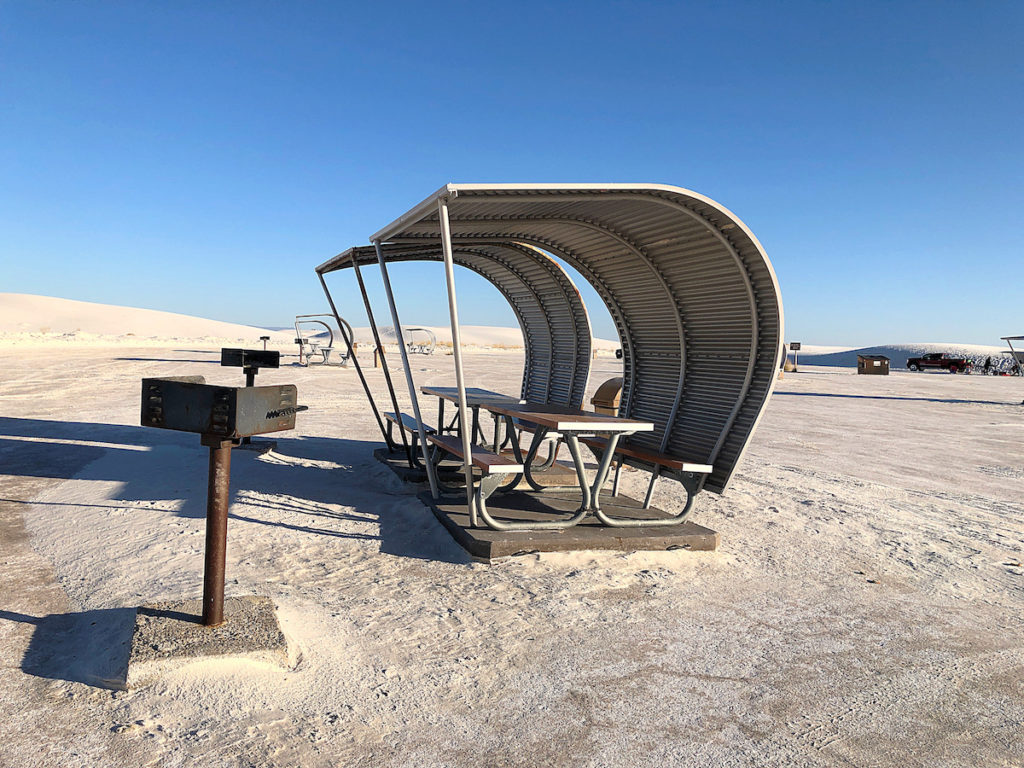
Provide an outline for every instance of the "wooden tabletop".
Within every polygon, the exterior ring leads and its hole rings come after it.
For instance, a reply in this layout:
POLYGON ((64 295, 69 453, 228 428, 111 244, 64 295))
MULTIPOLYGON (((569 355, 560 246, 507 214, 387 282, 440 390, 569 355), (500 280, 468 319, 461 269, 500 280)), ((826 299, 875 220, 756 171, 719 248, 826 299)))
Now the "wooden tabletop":
MULTIPOLYGON (((476 406, 496 402, 517 404, 522 402, 519 398, 480 388, 466 387, 467 405, 476 406)), ((458 387, 435 387, 425 386, 420 388, 423 394, 434 396, 452 402, 458 403, 458 387)))
POLYGON ((480 404, 490 412, 509 416, 539 425, 555 431, 580 432, 628 432, 653 431, 654 427, 653 423, 592 412, 583 411, 565 406, 532 402, 518 403, 505 403, 493 401, 485 401, 480 404))

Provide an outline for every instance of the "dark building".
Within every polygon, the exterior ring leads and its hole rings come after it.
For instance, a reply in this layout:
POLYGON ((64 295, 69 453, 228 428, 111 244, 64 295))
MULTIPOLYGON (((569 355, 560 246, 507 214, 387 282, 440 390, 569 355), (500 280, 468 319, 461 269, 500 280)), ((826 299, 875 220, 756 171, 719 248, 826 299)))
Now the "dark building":
POLYGON ((889 375, 889 358, 881 355, 858 355, 858 374, 881 375, 889 375))

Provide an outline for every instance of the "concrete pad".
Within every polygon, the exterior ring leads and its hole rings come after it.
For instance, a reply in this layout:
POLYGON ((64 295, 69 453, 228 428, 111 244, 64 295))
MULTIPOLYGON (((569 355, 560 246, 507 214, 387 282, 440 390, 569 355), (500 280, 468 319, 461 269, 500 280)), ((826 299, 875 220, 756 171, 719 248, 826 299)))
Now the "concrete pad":
POLYGON ((202 600, 198 599, 154 604, 140 607, 137 612, 128 666, 127 686, 133 688, 148 684, 163 674, 196 662, 217 659, 245 660, 288 668, 294 665, 294 659, 275 615, 273 602, 266 596, 225 597, 224 611, 225 623, 217 627, 207 627, 201 624, 202 600))
MULTIPOLYGON (((471 528, 465 499, 443 498, 435 502, 427 491, 417 497, 429 507, 458 543, 473 557, 487 561, 498 558, 537 552, 563 552, 584 550, 641 551, 657 551, 673 549, 696 551, 713 551, 720 545, 720 536, 717 532, 689 521, 677 525, 618 528, 605 526, 591 516, 576 526, 562 530, 518 531, 497 531, 486 527, 471 528)), ((519 491, 493 495, 487 502, 488 512, 499 520, 548 520, 568 517, 580 506, 579 488, 528 493, 519 491)), ((602 509, 611 516, 651 519, 668 517, 668 513, 654 508, 644 510, 640 501, 623 496, 613 498, 602 497, 602 509)))

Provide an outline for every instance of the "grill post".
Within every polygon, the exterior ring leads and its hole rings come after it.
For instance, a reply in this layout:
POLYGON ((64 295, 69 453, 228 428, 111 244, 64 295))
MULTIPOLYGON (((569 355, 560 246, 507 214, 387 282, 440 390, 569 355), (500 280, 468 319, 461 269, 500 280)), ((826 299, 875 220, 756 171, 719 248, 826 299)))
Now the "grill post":
POLYGON ((225 623, 223 617, 227 526, 229 498, 232 441, 213 435, 202 435, 201 442, 210 449, 208 486, 202 625, 212 627, 225 623))

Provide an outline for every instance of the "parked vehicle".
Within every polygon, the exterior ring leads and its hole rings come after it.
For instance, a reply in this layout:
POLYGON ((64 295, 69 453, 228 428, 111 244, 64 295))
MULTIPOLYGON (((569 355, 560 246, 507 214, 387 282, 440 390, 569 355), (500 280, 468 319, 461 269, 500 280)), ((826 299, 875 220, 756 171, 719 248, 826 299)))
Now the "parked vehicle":
POLYGON ((932 353, 919 357, 907 359, 907 368, 912 371, 934 369, 947 370, 951 373, 970 373, 972 365, 971 361, 965 358, 952 356, 945 353, 932 353))

